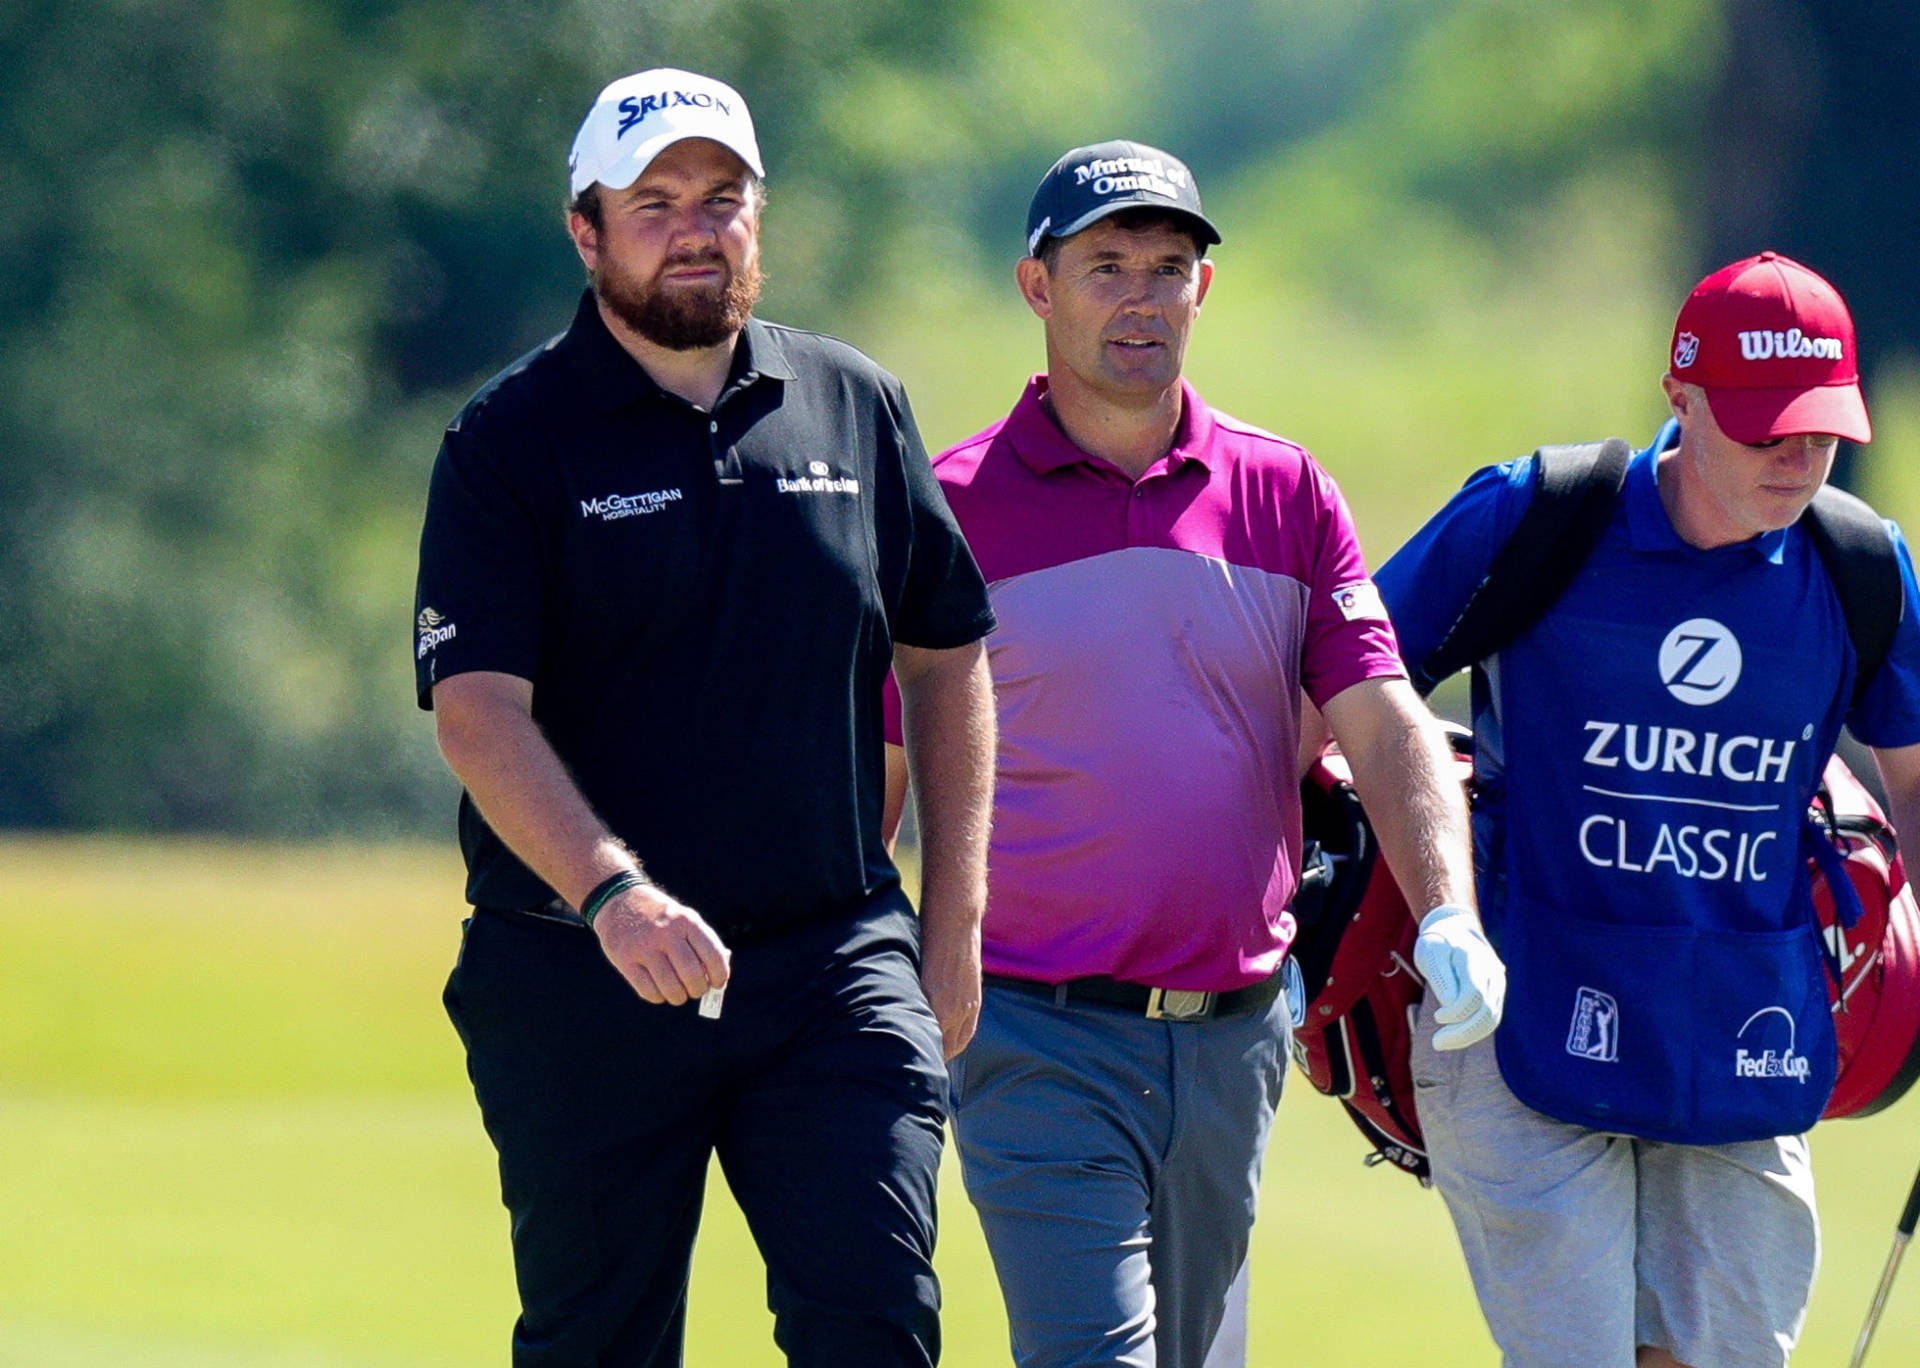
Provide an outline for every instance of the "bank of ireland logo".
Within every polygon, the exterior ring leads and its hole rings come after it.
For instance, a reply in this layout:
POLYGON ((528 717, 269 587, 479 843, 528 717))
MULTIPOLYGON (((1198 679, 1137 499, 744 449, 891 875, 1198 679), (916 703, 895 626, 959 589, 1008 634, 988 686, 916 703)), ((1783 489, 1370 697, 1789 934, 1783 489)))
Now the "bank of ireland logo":
POLYGON ((1785 1045, 1780 1048, 1766 1047, 1751 1051, 1743 1045, 1736 1047, 1733 1071, 1738 1078, 1770 1079, 1791 1078, 1805 1085, 1810 1077, 1810 1060, 1797 1052, 1797 1028, 1792 1014, 1782 1006, 1770 1006, 1761 1009, 1748 1018, 1736 1034, 1736 1041, 1745 1041, 1750 1031, 1754 1032, 1756 1045, 1776 1017, 1785 1023, 1785 1045))
POLYGON ((1582 986, 1577 991, 1566 1047, 1568 1054, 1595 1062, 1619 1062, 1619 1004, 1611 995, 1594 988, 1582 986))
POLYGON ((1661 645, 1658 658, 1659 677, 1674 698, 1691 705, 1708 705, 1724 699, 1738 683, 1743 660, 1740 644, 1730 629, 1713 619, 1697 618, 1685 621, 1671 630, 1661 645))
POLYGON ((1697 358, 1699 347, 1699 338, 1690 332, 1682 332, 1676 339, 1673 361, 1676 369, 1684 369, 1691 366, 1697 358))

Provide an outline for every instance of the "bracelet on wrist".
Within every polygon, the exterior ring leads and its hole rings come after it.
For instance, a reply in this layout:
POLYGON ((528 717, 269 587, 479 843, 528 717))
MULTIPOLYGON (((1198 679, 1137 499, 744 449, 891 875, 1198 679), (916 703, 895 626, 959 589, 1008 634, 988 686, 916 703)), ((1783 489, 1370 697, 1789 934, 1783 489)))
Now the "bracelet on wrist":
POLYGON ((589 927, 593 926, 595 918, 607 903, 620 894, 633 888, 649 885, 651 881, 636 868, 617 872, 596 885, 582 900, 579 910, 580 915, 589 927))

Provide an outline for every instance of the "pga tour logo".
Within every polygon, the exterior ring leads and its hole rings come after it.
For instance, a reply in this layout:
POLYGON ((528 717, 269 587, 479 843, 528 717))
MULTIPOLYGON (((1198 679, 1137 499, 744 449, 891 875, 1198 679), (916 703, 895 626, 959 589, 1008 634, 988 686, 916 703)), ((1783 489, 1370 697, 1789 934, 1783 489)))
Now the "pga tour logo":
POLYGON ((1576 1057, 1596 1062, 1619 1062, 1619 1004, 1611 995, 1600 990, 1584 986, 1578 988, 1565 1049, 1576 1057))
POLYGON ((1783 1049, 1764 1048, 1755 1053, 1743 1047, 1735 1049, 1734 1073, 1737 1078, 1761 1079, 1792 1078, 1804 1085, 1808 1082, 1810 1074, 1810 1060, 1796 1051, 1796 1027, 1793 1017, 1784 1007, 1770 1006, 1753 1013, 1736 1034, 1736 1040, 1744 1039, 1748 1031, 1764 1019, 1776 1015, 1786 1023, 1787 1040, 1783 1049))

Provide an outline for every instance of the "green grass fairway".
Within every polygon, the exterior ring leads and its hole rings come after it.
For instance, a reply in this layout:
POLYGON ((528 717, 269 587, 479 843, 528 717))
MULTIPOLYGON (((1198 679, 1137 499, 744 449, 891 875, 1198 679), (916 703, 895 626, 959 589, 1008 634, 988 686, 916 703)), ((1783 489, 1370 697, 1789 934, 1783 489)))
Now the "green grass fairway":
MULTIPOLYGON (((438 996, 458 940, 460 879, 450 850, 11 840, 0 844, 0 1357, 6 1368, 430 1368, 503 1363, 514 1307, 505 1225, 488 1148, 438 996)), ((1359 1142, 1335 1107, 1294 1080, 1275 1135, 1255 1253, 1254 1363, 1261 1365, 1485 1365, 1493 1362, 1439 1199, 1395 1174, 1362 1168, 1359 1142)), ((1885 1117, 1824 1127, 1816 1136, 1826 1220, 1825 1265, 1798 1363, 1845 1364, 1920 1154, 1912 1100, 1885 1117)), ((716 1183, 696 1262, 687 1359, 698 1368, 776 1365, 759 1264, 738 1215, 716 1183)), ((949 1365, 1005 1364, 1004 1320, 977 1227, 951 1170, 944 1188, 942 1246, 949 1365)), ((1920 1363, 1920 1255, 1895 1292, 1869 1362, 1879 1368, 1920 1363)))

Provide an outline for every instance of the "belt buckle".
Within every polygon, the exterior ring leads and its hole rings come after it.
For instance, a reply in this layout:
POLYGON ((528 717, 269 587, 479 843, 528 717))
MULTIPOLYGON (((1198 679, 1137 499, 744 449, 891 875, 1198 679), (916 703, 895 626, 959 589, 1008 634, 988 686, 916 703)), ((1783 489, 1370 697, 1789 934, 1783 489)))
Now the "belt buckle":
POLYGON ((1205 1019, 1210 1013, 1215 995, 1211 991, 1171 990, 1152 988, 1149 993, 1144 1015, 1150 1019, 1186 1020, 1205 1019))

